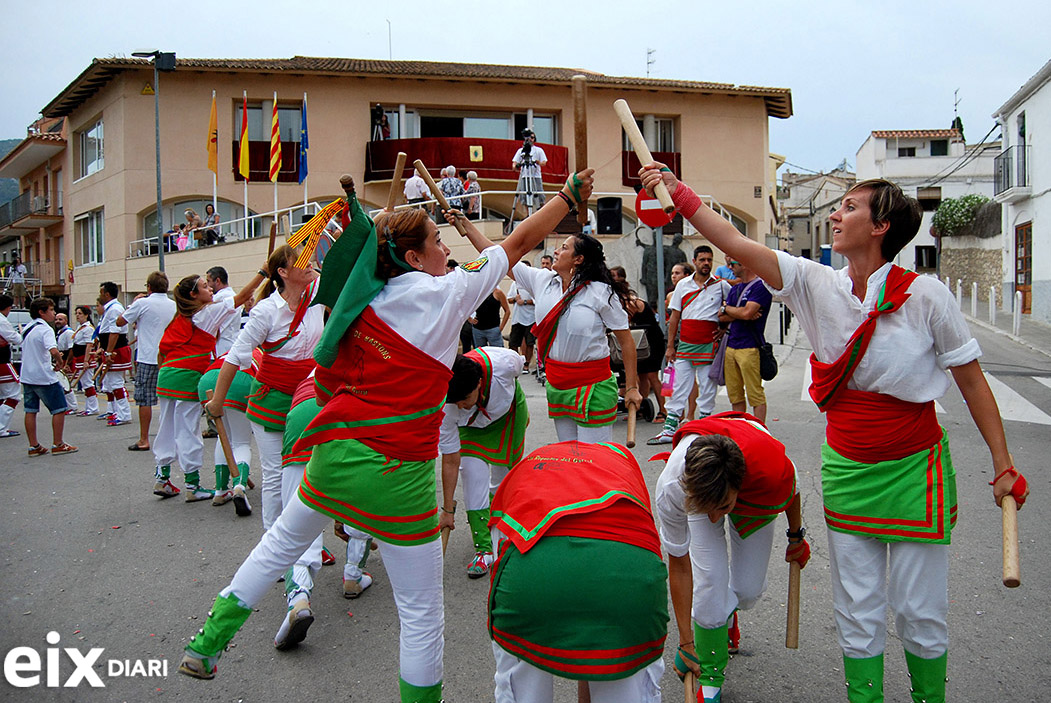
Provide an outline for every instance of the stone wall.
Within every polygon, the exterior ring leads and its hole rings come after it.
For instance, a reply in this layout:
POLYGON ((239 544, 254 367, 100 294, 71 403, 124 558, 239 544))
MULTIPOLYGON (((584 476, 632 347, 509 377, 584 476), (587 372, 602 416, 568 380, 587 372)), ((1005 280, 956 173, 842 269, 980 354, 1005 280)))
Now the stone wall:
MULTIPOLYGON (((978 300, 988 301, 990 287, 995 286, 998 306, 1002 306, 1002 253, 1000 249, 989 249, 982 247, 943 248, 941 253, 940 274, 943 281, 947 276, 951 282, 951 289, 955 294, 956 280, 961 279, 964 296, 970 296, 972 282, 978 281, 978 300)), ((943 238, 943 247, 947 242, 943 238)))

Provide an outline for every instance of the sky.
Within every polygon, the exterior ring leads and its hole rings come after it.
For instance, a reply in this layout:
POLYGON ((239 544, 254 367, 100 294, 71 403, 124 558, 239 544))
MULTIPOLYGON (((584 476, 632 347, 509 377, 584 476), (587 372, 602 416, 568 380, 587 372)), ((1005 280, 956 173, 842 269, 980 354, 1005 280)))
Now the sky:
POLYGON ((40 5, 1 0, 7 29, 0 45, 0 92, 6 103, 0 113, 0 138, 22 138, 41 109, 97 57, 129 56, 137 49, 161 49, 188 58, 286 58, 296 55, 571 67, 622 76, 647 76, 647 49, 653 49, 651 77, 790 88, 795 112, 788 120, 770 118, 770 150, 786 157, 792 171, 828 171, 845 161, 853 168, 856 152, 873 129, 947 129, 953 120, 955 99, 968 143, 978 143, 995 125, 991 115, 1051 58, 1046 38, 1051 22, 1051 3, 1023 0, 1001 5, 973 0, 881 0, 877 2, 691 1, 581 3, 503 0, 440 2, 275 2, 271 0, 148 3, 101 0, 82 4, 60 3, 42 13, 40 5))

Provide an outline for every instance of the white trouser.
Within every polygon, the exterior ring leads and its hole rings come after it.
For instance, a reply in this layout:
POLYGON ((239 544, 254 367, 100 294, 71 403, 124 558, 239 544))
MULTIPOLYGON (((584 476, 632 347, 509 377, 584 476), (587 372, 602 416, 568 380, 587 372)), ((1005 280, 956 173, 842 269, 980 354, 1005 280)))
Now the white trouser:
POLYGON ((727 517, 712 523, 706 514, 689 515, 690 543, 689 552, 692 565, 693 585, 692 618, 703 629, 713 629, 723 626, 735 609, 747 610, 753 607, 765 591, 767 584, 767 571, 775 528, 775 520, 743 540, 733 527, 726 529, 727 517), (729 555, 727 551, 726 531, 729 532, 729 555))
MULTIPOLYGON (((394 595, 400 621, 400 677, 408 683, 420 687, 432 686, 442 680, 443 671, 444 625, 442 578, 442 558, 440 541, 436 539, 425 544, 412 546, 397 546, 379 540, 379 548, 394 595)), ((300 499, 296 498, 287 506, 238 570, 230 584, 219 594, 224 597, 232 593, 249 607, 255 607, 272 587, 275 581, 332 522, 331 518, 306 506, 300 499)))
POLYGON ((913 542, 884 543, 876 539, 828 530, 835 621, 839 643, 845 656, 851 658, 867 658, 884 652, 886 637, 886 609, 888 602, 894 613, 895 628, 907 652, 924 659, 939 658, 948 648, 947 620, 948 602, 948 545, 913 542))
POLYGON ((4 432, 8 430, 12 419, 17 402, 21 395, 21 385, 17 382, 0 384, 0 433, 4 432))
POLYGON ((366 533, 344 524, 344 530, 349 537, 346 547, 346 560, 343 572, 343 579, 349 581, 356 581, 360 579, 371 547, 372 537, 366 533))
POLYGON ((75 412, 79 410, 79 406, 75 391, 72 387, 70 391, 65 393, 65 400, 67 405, 67 409, 72 412, 75 412))
POLYGON ((266 431, 260 423, 250 422, 252 434, 255 438, 261 466, 261 485, 262 519, 264 530, 269 530, 280 513, 282 504, 282 472, 281 465, 283 441, 283 433, 266 431))
POLYGON ((111 407, 107 409, 115 414, 116 420, 124 422, 130 422, 131 418, 130 407, 125 388, 124 371, 110 371, 105 374, 102 380, 102 391, 108 394, 112 393, 122 397, 115 397, 111 407), (115 391, 119 389, 119 393, 115 391))
POLYGON ((490 495, 494 493, 508 472, 505 466, 491 466, 478 457, 462 456, 460 469, 463 480, 463 495, 466 510, 477 510, 488 509, 490 502, 490 495))
POLYGON ((196 402, 176 400, 162 396, 157 399, 160 407, 160 417, 156 435, 152 443, 152 449, 157 467, 170 466, 177 458, 184 474, 192 472, 199 472, 202 463, 203 449, 203 441, 199 427, 201 408, 200 403, 196 402))
POLYGON ((78 387, 85 392, 85 412, 92 414, 98 414, 99 410, 97 391, 91 378, 90 369, 81 375, 78 381, 78 387))
MULTIPOLYGON (((321 566, 323 542, 323 532, 310 544, 293 565, 293 580, 299 587, 298 592, 305 592, 308 598, 314 587, 314 578, 321 566)), ((296 494, 303 477, 306 464, 291 464, 282 468, 282 485, 281 490, 282 506, 290 505, 292 501, 298 500, 296 494)), ((297 589, 288 591, 288 599, 290 606, 297 594, 297 589)))
MULTIPOLYGON (((222 419, 235 459, 238 464, 251 464, 251 439, 252 435, 249 421, 243 412, 224 407, 222 419)), ((227 461, 220 441, 216 440, 214 451, 214 464, 219 465, 226 465, 227 461)))
POLYGON ((674 363, 674 372, 675 376, 672 396, 666 404, 666 410, 670 413, 674 413, 681 419, 687 406, 688 398, 695 382, 698 388, 697 407, 698 417, 705 417, 713 413, 718 386, 708 375, 710 365, 694 366, 690 361, 677 359, 674 363))
MULTIPOLYGON (((555 674, 537 668, 531 664, 512 655, 493 642, 492 647, 496 662, 495 687, 495 699, 497 703, 552 703, 555 674)), ((663 658, 659 658, 645 668, 626 678, 608 681, 588 681, 592 703, 659 703, 661 699, 659 683, 665 668, 663 658)))
POLYGON ((556 434, 560 442, 574 440, 587 443, 612 442, 612 424, 597 426, 580 426, 572 418, 563 417, 554 418, 556 434))

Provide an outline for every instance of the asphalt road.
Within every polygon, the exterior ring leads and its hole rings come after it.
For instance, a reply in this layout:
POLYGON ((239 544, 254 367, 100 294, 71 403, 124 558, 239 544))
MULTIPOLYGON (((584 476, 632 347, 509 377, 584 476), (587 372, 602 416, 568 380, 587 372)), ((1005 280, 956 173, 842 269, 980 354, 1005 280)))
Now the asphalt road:
MULTIPOLYGON (((75 455, 26 459, 24 438, 0 440, 0 649, 6 656, 13 647, 34 647, 45 664, 40 685, 22 689, 0 680, 0 699, 36 701, 234 701, 323 700, 396 701, 398 623, 382 561, 374 552, 368 567, 377 581, 360 600, 342 599, 339 566, 323 567, 312 604, 318 617, 303 645, 287 654, 274 651, 271 641, 285 610, 282 587, 277 583, 222 658, 215 681, 197 681, 174 673, 185 642, 202 624, 209 605, 260 537, 260 514, 238 520, 232 508, 152 496, 152 459, 125 449, 137 435, 136 425, 108 428, 90 418, 69 418, 67 439, 81 448, 75 455), (57 647, 78 649, 80 658, 101 647, 94 669, 106 687, 47 687, 47 632, 59 633, 57 647), (110 677, 110 661, 167 661, 167 676, 110 677)), ((1011 418, 1005 422, 1015 461, 1031 481, 1033 498, 1021 513, 1022 587, 1010 591, 1000 584, 1000 513, 991 500, 989 455, 955 387, 940 401, 958 476, 960 515, 951 550, 949 700, 1044 701, 1051 678, 1051 613, 1046 594, 1051 592, 1051 568, 1039 545, 1051 543, 1049 474, 1051 403, 1051 358, 977 328, 989 373, 1024 400, 1011 399, 1011 418)), ((771 560, 768 591, 757 607, 741 614, 742 652, 732 659, 722 699, 727 702, 845 701, 841 661, 832 622, 826 534, 822 522, 818 457, 825 422, 810 402, 802 399, 804 364, 809 351, 803 342, 783 360, 780 375, 768 386, 770 427, 797 464, 813 558, 803 573, 800 649, 784 648, 787 573, 778 539, 771 560)), ((492 656, 485 628, 486 579, 469 581, 464 571, 473 551, 463 523, 450 540, 445 576, 446 619, 445 700, 492 701, 492 656)), ((908 701, 904 659, 890 618, 886 686, 887 701, 908 701)), ((555 439, 538 383, 524 379, 534 419, 526 439, 529 450, 555 439)), ((652 487, 663 465, 646 462, 654 450, 643 442, 657 427, 640 425, 636 454, 652 487)), ((665 701, 682 701, 682 687, 670 669, 671 647, 663 685, 665 701)), ((61 684, 76 668, 66 653, 56 653, 61 684)), ((575 701, 574 685, 558 687, 556 701, 575 701)), ((329 533, 325 543, 338 554, 342 543, 329 533)), ((616 426, 614 440, 624 441, 626 423, 616 426)), ((677 641, 672 620, 669 642, 677 641)), ((12 426, 21 428, 20 409, 12 426)), ((717 408, 729 409, 724 395, 717 408)))

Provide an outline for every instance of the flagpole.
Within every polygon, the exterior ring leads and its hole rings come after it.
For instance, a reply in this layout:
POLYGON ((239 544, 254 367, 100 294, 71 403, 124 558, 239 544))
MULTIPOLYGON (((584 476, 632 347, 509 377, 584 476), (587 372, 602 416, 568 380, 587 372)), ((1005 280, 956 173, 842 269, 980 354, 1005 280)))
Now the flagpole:
MULTIPOLYGON (((245 239, 249 238, 250 234, 249 210, 248 201, 248 177, 243 175, 244 222, 245 239)), ((247 91, 243 89, 243 104, 246 104, 247 96, 247 91)), ((244 121, 247 117, 242 109, 242 118, 244 121)), ((242 129, 244 130, 246 126, 242 125, 242 129)))
MULTIPOLYGON (((217 170, 213 174, 213 198, 212 196, 213 213, 217 215, 218 214, 217 201, 217 170)), ((216 100, 216 91, 212 90, 213 106, 216 100)))
MULTIPOLYGON (((304 158, 306 151, 303 147, 302 140, 307 138, 305 129, 306 123, 307 93, 303 93, 303 105, 302 124, 304 128, 301 130, 300 159, 304 158)), ((303 178, 303 215, 308 215, 308 186, 307 182, 308 178, 308 172, 303 178)), ((302 164, 299 168, 302 169, 302 164)))

